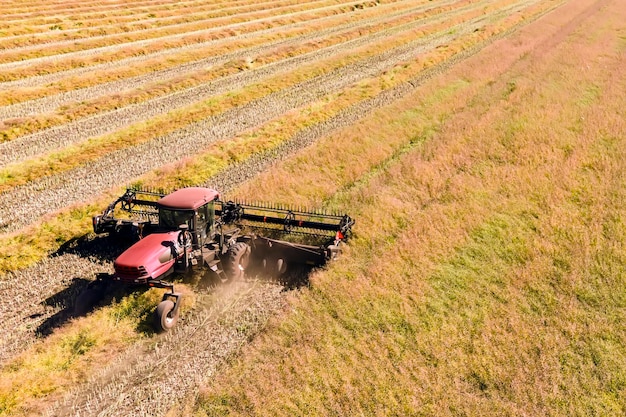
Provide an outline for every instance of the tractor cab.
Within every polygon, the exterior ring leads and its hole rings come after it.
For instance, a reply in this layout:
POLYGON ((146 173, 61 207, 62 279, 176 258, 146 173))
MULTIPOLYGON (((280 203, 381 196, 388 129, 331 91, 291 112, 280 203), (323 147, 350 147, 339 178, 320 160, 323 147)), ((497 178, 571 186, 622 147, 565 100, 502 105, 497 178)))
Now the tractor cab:
MULTIPOLYGON (((138 204, 146 205, 150 204, 157 210, 153 212, 159 218, 156 228, 143 236, 125 251, 114 261, 115 279, 128 283, 143 284, 151 280, 157 280, 176 271, 187 271, 191 264, 198 261, 194 258, 195 254, 200 253, 208 240, 207 233, 211 231, 215 222, 213 205, 219 194, 211 189, 199 187, 182 188, 151 203, 145 200, 131 200, 138 204)), ((97 219, 93 224, 106 227, 115 221, 108 219, 97 219)))
POLYGON ((219 199, 219 193, 212 189, 200 187, 191 187, 181 189, 163 197, 157 201, 159 229, 166 231, 173 231, 180 230, 181 225, 185 225, 191 234, 192 242, 194 249, 201 247, 212 234, 212 229, 214 225, 215 213, 214 202, 219 199))

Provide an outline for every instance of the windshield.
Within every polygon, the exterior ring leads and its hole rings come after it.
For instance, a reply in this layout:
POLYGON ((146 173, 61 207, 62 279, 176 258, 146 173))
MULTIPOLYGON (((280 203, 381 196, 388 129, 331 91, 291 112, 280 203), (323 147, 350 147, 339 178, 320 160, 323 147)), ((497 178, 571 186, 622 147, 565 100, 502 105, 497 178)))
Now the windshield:
POLYGON ((191 210, 177 210, 161 209, 159 213, 159 224, 161 228, 169 230, 178 230, 180 225, 185 223, 188 225, 190 230, 193 230, 191 220, 195 212, 191 210))

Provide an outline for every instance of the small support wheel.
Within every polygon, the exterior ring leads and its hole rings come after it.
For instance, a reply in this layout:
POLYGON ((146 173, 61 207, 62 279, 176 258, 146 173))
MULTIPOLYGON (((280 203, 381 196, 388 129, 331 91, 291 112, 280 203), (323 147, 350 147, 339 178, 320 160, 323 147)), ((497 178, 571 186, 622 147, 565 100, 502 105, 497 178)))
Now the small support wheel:
POLYGON ((167 331, 174 327, 178 319, 179 313, 178 309, 175 308, 175 303, 170 299, 161 301, 158 305, 155 313, 156 327, 159 332, 167 331))

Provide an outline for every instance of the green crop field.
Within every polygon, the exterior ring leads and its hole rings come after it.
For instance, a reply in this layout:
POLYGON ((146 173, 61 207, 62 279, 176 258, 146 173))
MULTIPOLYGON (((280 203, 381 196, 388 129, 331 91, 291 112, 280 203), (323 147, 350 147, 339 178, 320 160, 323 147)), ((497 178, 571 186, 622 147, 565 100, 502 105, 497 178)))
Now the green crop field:
POLYGON ((626 117, 626 10, 619 0, 381 0, 373 1, 129 0, 125 1, 11 0, 0 4, 0 265, 1 315, 8 330, 0 341, 0 416, 136 415, 141 416, 617 416, 626 414, 626 117), (230 198, 269 202, 349 213, 357 222, 340 258, 312 272, 298 288, 251 276, 226 286, 205 288, 201 281, 174 278, 185 297, 180 323, 170 333, 156 334, 147 324, 163 290, 115 290, 85 316, 72 316, 74 299, 99 272, 109 272, 120 247, 91 231, 91 220, 130 184, 170 190, 191 185, 211 186, 230 198))

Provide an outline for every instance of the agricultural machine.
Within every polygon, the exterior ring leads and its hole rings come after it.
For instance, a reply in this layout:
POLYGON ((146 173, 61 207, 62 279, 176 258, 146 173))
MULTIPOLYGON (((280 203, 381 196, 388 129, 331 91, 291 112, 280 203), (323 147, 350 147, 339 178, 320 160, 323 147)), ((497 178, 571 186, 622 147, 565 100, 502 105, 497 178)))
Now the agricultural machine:
POLYGON ((102 214, 93 217, 93 228, 96 234, 108 233, 129 243, 136 242, 114 260, 114 274, 100 274, 94 285, 110 282, 120 282, 131 285, 142 285, 168 289, 156 309, 156 330, 165 331, 173 327, 178 319, 181 294, 174 291, 174 284, 163 279, 173 273, 184 273, 199 269, 205 269, 223 282, 239 279, 249 271, 276 276, 284 275, 289 269, 304 265, 319 266, 336 257, 340 250, 340 244, 349 237, 354 221, 349 216, 290 209, 276 206, 248 204, 221 200, 218 192, 212 189, 200 187, 181 188, 167 196, 162 193, 128 188, 123 195, 107 207, 102 214), (116 218, 116 210, 122 213, 116 218))

